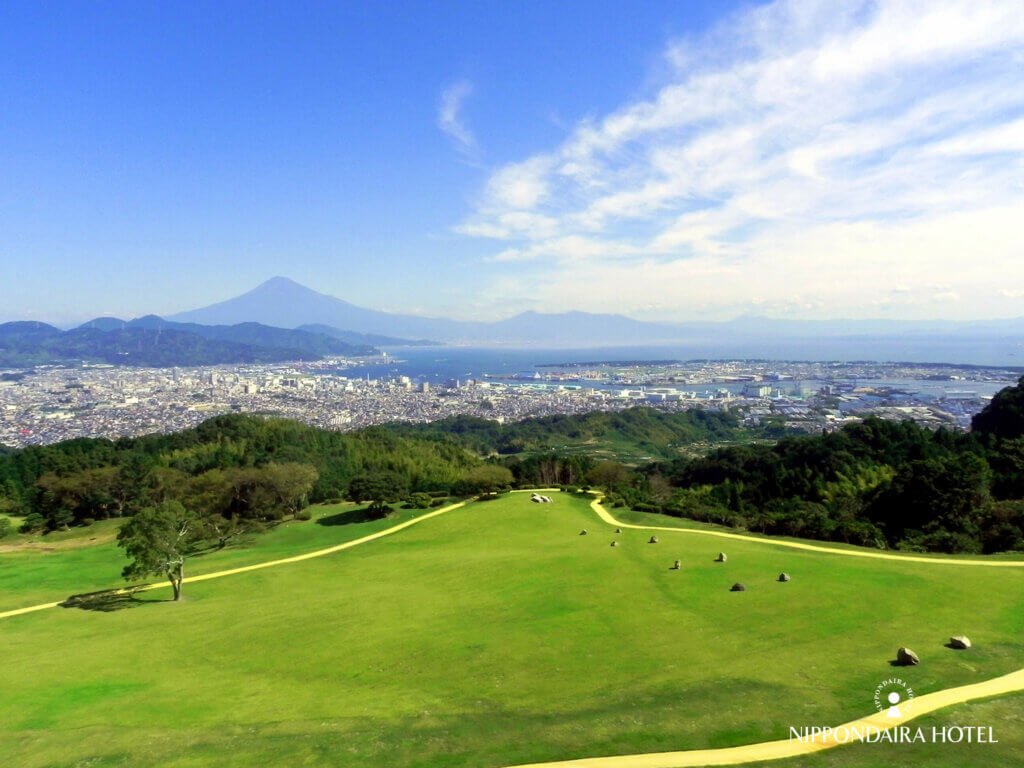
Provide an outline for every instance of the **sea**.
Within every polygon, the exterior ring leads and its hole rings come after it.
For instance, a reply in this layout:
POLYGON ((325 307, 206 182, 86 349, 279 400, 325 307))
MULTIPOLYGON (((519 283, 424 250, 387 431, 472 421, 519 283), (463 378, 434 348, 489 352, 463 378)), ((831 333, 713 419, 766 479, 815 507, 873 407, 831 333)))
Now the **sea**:
MULTIPOLYGON (((916 341, 911 345, 898 339, 849 339, 779 340, 767 342, 677 346, 619 346, 572 349, 470 347, 457 346, 384 348, 388 360, 342 369, 336 373, 351 378, 388 378, 402 376, 431 383, 528 373, 564 363, 689 360, 743 360, 942 363, 1013 368, 1024 367, 1024 340, 1016 339, 1001 341, 956 340, 916 341)), ((917 382, 916 391, 960 389, 952 382, 922 382, 917 382)), ((980 382, 971 382, 964 389, 990 395, 1006 384, 979 387, 980 382)), ((872 382, 877 386, 906 384, 908 382, 872 382)))

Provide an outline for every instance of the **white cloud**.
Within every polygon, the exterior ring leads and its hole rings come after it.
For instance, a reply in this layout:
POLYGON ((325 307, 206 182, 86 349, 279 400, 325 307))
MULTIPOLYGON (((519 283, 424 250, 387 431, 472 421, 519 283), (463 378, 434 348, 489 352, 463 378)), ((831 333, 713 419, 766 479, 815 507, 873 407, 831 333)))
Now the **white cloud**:
POLYGON ((1018 223, 1024 213, 1024 11, 1023 3, 991 0, 866 0, 838 5, 824 0, 784 0, 730 17, 701 37, 674 43, 665 53, 670 78, 648 99, 578 123, 561 145, 494 170, 461 233, 500 241, 488 260, 523 263, 514 278, 502 279, 502 290, 518 279, 553 310, 596 304, 607 310, 638 311, 657 306, 663 316, 729 315, 753 306, 809 315, 867 316, 881 308, 917 317, 940 311, 962 317, 1021 313, 1010 295, 999 292, 1006 283, 1024 284, 1024 238, 1018 223), (931 292, 906 289, 928 283, 948 286, 931 292))
POLYGON ((472 85, 469 81, 463 80, 446 87, 442 92, 438 110, 437 125, 442 131, 454 140, 457 149, 464 154, 471 155, 476 153, 477 145, 474 135, 465 124, 461 115, 463 103, 472 92, 472 85))

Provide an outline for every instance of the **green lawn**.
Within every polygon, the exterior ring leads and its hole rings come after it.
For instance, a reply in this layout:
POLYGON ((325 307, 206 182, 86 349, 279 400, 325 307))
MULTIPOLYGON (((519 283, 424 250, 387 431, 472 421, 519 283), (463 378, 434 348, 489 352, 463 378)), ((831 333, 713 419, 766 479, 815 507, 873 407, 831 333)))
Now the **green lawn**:
MULTIPOLYGON (((626 523, 649 526, 677 528, 685 530, 697 530, 714 531, 767 541, 782 541, 799 542, 828 549, 855 551, 865 551, 865 548, 840 542, 804 539, 781 535, 767 535, 742 529, 661 514, 637 511, 626 508, 613 508, 609 506, 608 510, 616 520, 626 523)), ((917 558, 953 559, 974 560, 980 559, 993 561, 1004 560, 1019 561, 1024 560, 1024 552, 1002 552, 991 555, 965 554, 953 554, 929 552, 914 552, 895 549, 887 551, 887 554, 911 556, 917 558)), ((727 540, 719 538, 723 547, 728 546, 727 540)), ((866 549, 870 552, 880 552, 886 550, 866 549)))
MULTIPOLYGON (((122 520, 104 520, 86 528, 78 528, 0 542, 0 611, 63 599, 73 594, 127 586, 119 575, 127 562, 113 539, 122 520), (12 551, 4 551, 4 545, 21 547, 12 551)), ((212 551, 191 559, 187 564, 187 575, 195 575, 294 555, 329 546, 389 527, 422 513, 418 510, 396 510, 392 517, 367 523, 349 524, 354 519, 359 519, 362 509, 350 504, 320 505, 309 508, 314 521, 284 523, 263 534, 245 536, 220 551, 212 551), (318 519, 330 524, 317 524, 318 519)))
MULTIPOLYGON (((5 764, 23 766, 281 766, 481 767, 586 756, 725 746, 786 737, 790 725, 838 724, 871 711, 874 686, 896 672, 920 693, 981 680, 1024 666, 1024 571, 864 560, 667 532, 653 545, 643 530, 616 535, 593 515, 585 499, 555 493, 553 505, 532 505, 525 494, 516 494, 465 507, 383 539, 326 557, 190 585, 181 604, 163 602, 161 590, 109 612, 59 608, 0 621, 0 655, 5 661, 0 709, 0 751, 5 764), (918 651, 922 665, 895 670, 887 663, 901 644, 918 651), (969 634, 977 647, 960 653, 942 647, 951 634, 969 634), (786 585, 773 580, 784 569, 794 578, 786 585), (730 556, 724 565, 711 560, 723 548, 730 556), (668 570, 675 557, 684 561, 681 571, 668 570), (729 592, 737 580, 749 591, 729 592)), ((111 544, 48 553, 0 554, 0 610, 116 584, 120 563, 111 544)), ((192 574, 317 549, 391 525, 393 521, 350 524, 290 523, 256 539, 253 546, 218 553, 189 564, 192 574)), ((978 765, 1021 765, 1020 696, 980 703, 1007 733, 1001 745, 977 746, 978 765)), ((882 747, 848 748, 785 765, 895 765, 912 750, 882 747)), ((926 765, 967 765, 937 749, 926 765)))

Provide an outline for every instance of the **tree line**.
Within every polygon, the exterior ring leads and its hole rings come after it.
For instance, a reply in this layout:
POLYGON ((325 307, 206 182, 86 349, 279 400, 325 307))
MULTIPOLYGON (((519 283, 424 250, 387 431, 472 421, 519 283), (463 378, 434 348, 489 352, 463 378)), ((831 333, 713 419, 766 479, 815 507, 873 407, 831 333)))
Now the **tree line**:
POLYGON ((911 422, 896 422, 870 418, 827 435, 784 438, 771 445, 750 444, 718 448, 701 457, 658 461, 634 470, 608 462, 587 477, 608 491, 610 503, 761 532, 916 551, 987 553, 1024 550, 1024 378, 1015 386, 1004 389, 975 417, 970 433, 926 429, 911 422))
POLYGON ((200 512, 205 518, 265 524, 294 514, 309 503, 345 498, 354 480, 376 475, 400 477, 402 493, 448 491, 464 480, 468 470, 482 463, 481 459, 460 446, 397 436, 381 429, 345 434, 324 431, 295 422, 256 416, 230 415, 217 417, 182 433, 115 440, 83 439, 0 454, 0 513, 22 515, 27 530, 54 530, 106 518, 128 516, 153 505, 173 501, 200 512))
POLYGON ((616 412, 596 411, 580 414, 537 417, 507 424, 472 416, 456 416, 429 423, 395 423, 382 427, 395 434, 439 440, 454 440, 478 453, 506 455, 555 451, 567 444, 591 441, 610 443, 649 455, 670 457, 678 454, 679 447, 703 443, 714 443, 780 436, 786 432, 775 425, 756 430, 742 429, 738 415, 730 412, 698 409, 676 412, 668 412, 646 407, 635 407, 616 412))

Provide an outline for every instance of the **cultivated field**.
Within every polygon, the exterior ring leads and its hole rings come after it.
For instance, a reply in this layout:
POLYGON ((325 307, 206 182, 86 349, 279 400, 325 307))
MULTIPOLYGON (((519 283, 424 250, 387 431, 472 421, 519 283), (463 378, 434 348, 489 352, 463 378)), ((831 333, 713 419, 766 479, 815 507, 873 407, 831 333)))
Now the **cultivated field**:
MULTIPOLYGON (((169 588, 142 593, 137 600, 99 601, 91 610, 56 608, 0 620, 3 695, 0 699, 0 751, 7 766, 149 766, 356 765, 373 767, 495 766, 578 757, 731 746, 787 737, 789 726, 838 724, 873 711, 872 694, 878 683, 897 673, 919 694, 991 678, 1024 666, 1024 570, 865 559, 685 533, 658 532, 659 543, 649 544, 650 532, 626 529, 619 536, 589 508, 589 499, 554 493, 552 505, 533 505, 523 493, 455 509, 387 537, 323 557, 186 585, 182 603, 163 602, 169 588), (901 644, 915 649, 923 662, 916 668, 894 668, 888 664, 901 644), (976 647, 960 653, 943 647, 951 634, 969 634, 976 647), (788 584, 774 580, 782 570, 793 576, 788 584), (736 581, 747 585, 742 594, 728 591, 736 581), (723 549, 729 562, 712 562, 723 549)), ((775 766, 889 766, 912 754, 928 765, 1024 765, 1023 696, 1015 695, 961 706, 920 721, 992 724, 1000 744, 971 747, 849 747, 775 766)), ((0 553, 0 611, 116 585, 123 560, 110 540, 86 546, 0 553)), ((353 507, 317 507, 314 521, 284 525, 246 546, 195 559, 188 566, 192 575, 282 557, 352 540, 406 519, 365 522, 353 507)), ((627 520, 672 526, 672 519, 639 516, 627 520)))

